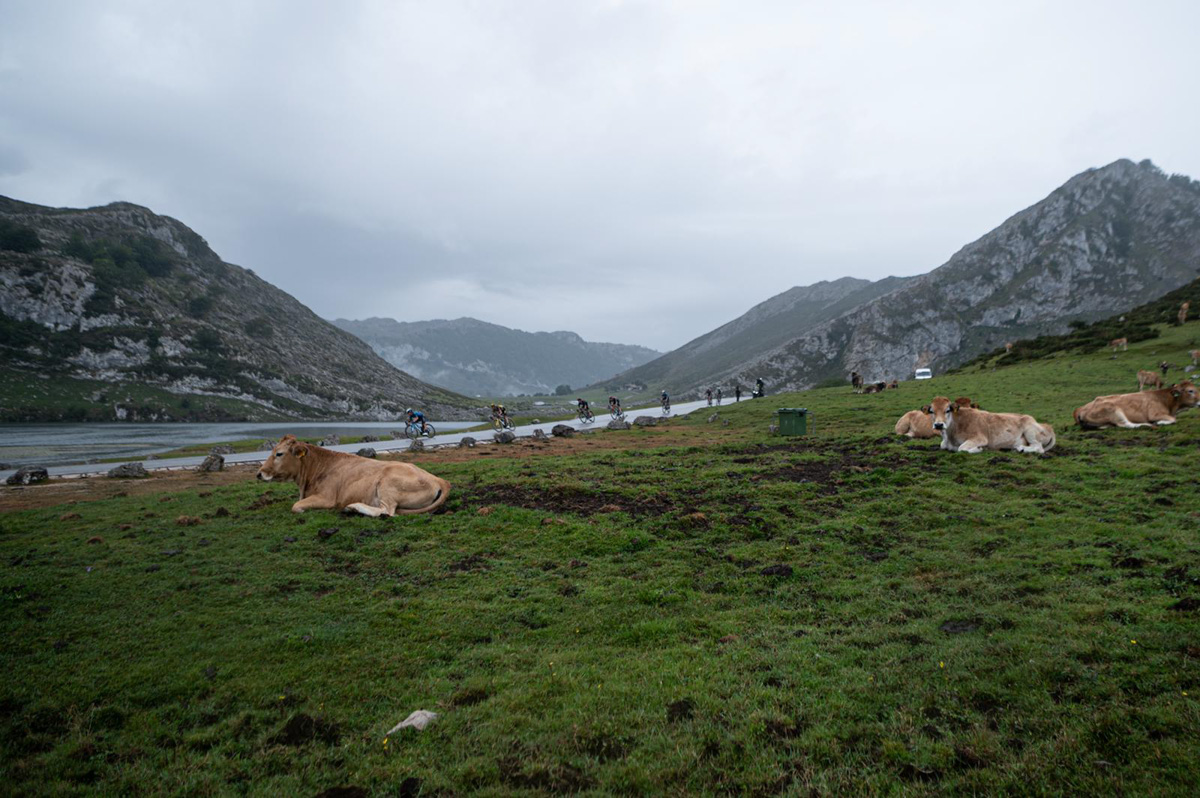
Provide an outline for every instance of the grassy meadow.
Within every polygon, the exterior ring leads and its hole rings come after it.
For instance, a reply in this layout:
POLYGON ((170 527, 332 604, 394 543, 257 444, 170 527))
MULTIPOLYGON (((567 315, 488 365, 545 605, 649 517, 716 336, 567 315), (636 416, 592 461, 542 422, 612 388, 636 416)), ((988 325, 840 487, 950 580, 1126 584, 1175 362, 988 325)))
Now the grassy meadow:
POLYGON ((5 679, 0 687, 0 772, 6 791, 31 794, 146 793, 312 795, 341 786, 341 795, 593 793, 750 794, 1192 794, 1200 780, 1200 412, 1188 410, 1172 428, 1083 432, 1070 427, 1072 409, 1098 394, 1134 390, 1136 369, 1186 361, 1200 327, 1190 323, 1117 354, 1063 354, 993 370, 991 363, 879 395, 853 395, 847 387, 740 402, 642 430, 594 433, 574 440, 406 456, 454 484, 446 513, 380 521, 321 512, 292 516, 295 486, 241 483, 108 499, 0 514, 0 601, 5 679), (968 394, 988 410, 1030 412, 1058 430, 1058 447, 1046 455, 944 453, 936 440, 910 441, 891 434, 896 417, 936 396, 968 394), (785 439, 766 432, 780 406, 808 406, 813 434, 785 439), (385 733, 417 708, 441 714, 425 732, 385 733))

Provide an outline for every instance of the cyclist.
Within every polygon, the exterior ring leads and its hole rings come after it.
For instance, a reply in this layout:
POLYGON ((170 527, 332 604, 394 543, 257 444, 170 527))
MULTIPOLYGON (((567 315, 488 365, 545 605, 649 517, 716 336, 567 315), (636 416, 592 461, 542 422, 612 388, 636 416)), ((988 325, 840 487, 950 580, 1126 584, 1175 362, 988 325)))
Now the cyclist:
POLYGON ((507 426, 507 422, 506 409, 504 405, 497 403, 493 403, 491 406, 492 418, 493 422, 499 422, 501 427, 507 426))
POLYGON ((716 403, 719 407, 722 400, 722 390, 719 388, 717 388, 715 393, 716 403))
POLYGON ((760 398, 765 395, 764 382, 760 376, 756 381, 756 391, 755 396, 760 398))
POLYGON ((426 423, 424 415, 421 411, 414 411, 411 407, 405 410, 408 424, 414 424, 419 423, 423 435, 426 431, 426 423))
POLYGON ((608 400, 608 405, 610 412, 615 415, 619 415, 621 411, 620 402, 619 398, 615 396, 610 396, 608 400))
POLYGON ((664 410, 669 409, 670 405, 670 401, 668 393, 664 388, 661 393, 660 399, 660 403, 664 410))
POLYGON ((577 398, 577 406, 580 416, 586 418, 592 416, 589 404, 584 398, 577 398))
POLYGON ((712 406, 713 398, 713 392, 711 388, 706 390, 706 397, 708 406, 712 406))

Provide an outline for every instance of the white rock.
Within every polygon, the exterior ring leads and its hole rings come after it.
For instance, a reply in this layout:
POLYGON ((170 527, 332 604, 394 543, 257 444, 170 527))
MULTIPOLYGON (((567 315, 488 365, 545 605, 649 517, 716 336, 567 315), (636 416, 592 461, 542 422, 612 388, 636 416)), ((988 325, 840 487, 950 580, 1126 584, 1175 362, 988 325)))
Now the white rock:
POLYGON ((391 736, 404 729, 409 728, 413 728, 419 731, 424 730, 428 724, 437 718, 439 714, 426 710, 418 710, 413 712, 404 720, 388 731, 387 736, 391 736))

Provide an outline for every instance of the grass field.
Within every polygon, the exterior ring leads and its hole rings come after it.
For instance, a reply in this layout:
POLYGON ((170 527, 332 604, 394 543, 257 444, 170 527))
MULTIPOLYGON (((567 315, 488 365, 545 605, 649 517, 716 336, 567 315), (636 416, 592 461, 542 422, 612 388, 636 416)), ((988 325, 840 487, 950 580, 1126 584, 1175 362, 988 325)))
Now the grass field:
POLYGON ((1098 394, 1134 389, 1136 369, 1185 360, 1200 328, 1192 323, 1119 354, 1061 355, 992 371, 990 365, 869 397, 834 388, 722 406, 717 423, 705 412, 642 431, 595 433, 570 447, 558 442, 409 456, 455 485, 445 514, 375 521, 320 512, 293 518, 294 486, 210 485, 0 515, 4 684, 0 688, 0 769, 7 791, 30 793, 314 794, 339 785, 377 794, 628 792, 788 794, 833 793, 1192 794, 1200 780, 1200 510, 1196 497, 1200 414, 1189 410, 1173 428, 1084 432, 1069 428, 1071 409, 1098 394), (910 441, 891 435, 896 417, 937 395, 969 394, 989 410, 1022 410, 1056 426, 1060 445, 1047 455, 941 453, 936 440, 910 441), (808 406, 816 429, 803 439, 768 436, 775 407, 808 406), (442 714, 426 731, 384 736, 388 729, 417 708, 442 714))

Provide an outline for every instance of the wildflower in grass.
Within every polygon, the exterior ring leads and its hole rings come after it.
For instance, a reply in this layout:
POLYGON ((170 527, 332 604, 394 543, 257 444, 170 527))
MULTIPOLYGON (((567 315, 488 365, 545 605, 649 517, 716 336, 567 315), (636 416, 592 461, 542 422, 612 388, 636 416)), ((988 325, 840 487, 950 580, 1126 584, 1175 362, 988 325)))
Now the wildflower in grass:
POLYGON ((940 669, 944 669, 945 667, 944 661, 939 661, 939 667, 940 669))
POLYGON ((1137 644, 1137 640, 1135 639, 1131 639, 1130 642, 1131 644, 1135 645, 1137 644))

